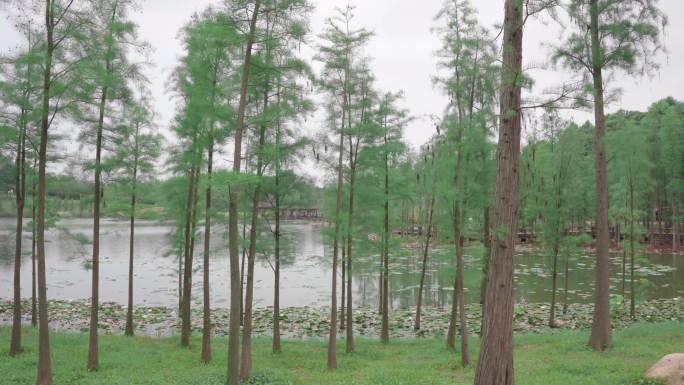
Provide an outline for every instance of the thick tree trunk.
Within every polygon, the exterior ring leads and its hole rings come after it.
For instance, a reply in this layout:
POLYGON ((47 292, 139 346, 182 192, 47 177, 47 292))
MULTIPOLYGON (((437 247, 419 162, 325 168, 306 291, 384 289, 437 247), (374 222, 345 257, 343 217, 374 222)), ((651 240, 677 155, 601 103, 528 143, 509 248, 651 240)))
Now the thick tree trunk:
MULTIPOLYGON (((228 385, 238 385, 240 380, 240 318, 241 296, 239 262, 237 205, 238 201, 238 186, 231 186, 229 193, 229 242, 231 297, 228 354, 228 385)), ((252 49, 261 0, 256 0, 250 23, 250 28, 245 50, 245 56, 242 70, 240 96, 235 132, 233 164, 233 172, 239 175, 240 171, 242 153, 241 149, 243 132, 245 124, 245 114, 247 102, 247 94, 249 83, 249 71, 251 64, 252 49)))
POLYGON ((427 230, 423 252, 421 271, 416 312, 416 316, 414 324, 414 330, 419 330, 421 327, 421 318, 423 294, 424 289, 425 279, 431 234, 433 216, 435 199, 433 194, 430 200, 428 212, 428 219, 427 230))
POLYGON ((491 251, 484 309, 484 327, 482 332, 481 344, 474 385, 514 385, 513 348, 513 293, 515 260, 514 256, 517 210, 517 191, 519 175, 519 163, 521 120, 521 93, 523 21, 523 3, 515 0, 506 0, 504 26, 500 120, 500 126, 497 155, 497 166, 492 223, 495 232, 491 240, 491 251))
POLYGON ((610 288, 609 275, 609 249, 610 237, 608 225, 608 195, 606 155, 603 141, 605 134, 604 96, 602 72, 602 57, 599 36, 598 0, 590 0, 592 64, 593 68, 595 123, 596 128, 595 137, 596 177, 596 206, 597 210, 596 219, 597 234, 596 243, 596 292, 591 335, 588 344, 595 350, 601 351, 612 347, 612 333, 610 320, 609 299, 610 288))
MULTIPOLYGON (((202 344, 201 361, 206 364, 210 362, 212 357, 211 350, 211 319, 210 296, 210 246, 211 230, 212 190, 211 183, 213 163, 213 138, 211 138, 208 150, 207 163, 207 186, 205 192, 205 215, 204 234, 203 257, 203 317, 202 344)), ((209 129, 213 129, 213 125, 209 129)))

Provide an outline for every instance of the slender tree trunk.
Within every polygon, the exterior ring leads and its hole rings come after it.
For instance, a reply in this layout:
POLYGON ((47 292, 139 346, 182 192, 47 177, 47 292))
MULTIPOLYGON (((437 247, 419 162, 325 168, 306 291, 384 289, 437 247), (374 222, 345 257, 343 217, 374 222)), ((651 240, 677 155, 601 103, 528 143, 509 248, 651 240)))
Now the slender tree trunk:
POLYGON ((53 0, 46 0, 46 44, 43 83, 40 140, 38 155, 38 180, 37 185, 38 199, 37 222, 37 260, 38 264, 37 277, 38 292, 39 346, 36 385, 53 385, 49 340, 48 310, 46 280, 45 249, 44 233, 45 229, 45 213, 46 183, 45 176, 47 160, 47 148, 49 121, 51 78, 52 61, 54 48, 54 7, 53 0))
POLYGON ((193 231, 194 213, 193 209, 196 185, 199 173, 198 166, 192 165, 190 171, 187 196, 186 199, 185 222, 184 237, 184 261, 181 309, 181 346, 189 347, 189 342, 191 330, 191 302, 192 288, 193 254, 192 250, 193 246, 192 238, 194 237, 193 231))
MULTIPOLYGON (((630 236, 629 240, 630 256, 630 317, 634 320, 636 316, 635 307, 635 292, 634 275, 635 243, 634 214, 634 186, 630 178, 629 190, 630 196, 630 218, 629 227, 630 236)), ((624 271, 623 274, 624 277, 624 271)))
MULTIPOLYGON (((333 256, 331 298, 331 319, 328 346, 328 353, 327 366, 329 370, 335 370, 337 367, 336 349, 337 329, 337 267, 339 251, 340 227, 340 216, 342 208, 343 170, 344 136, 342 128, 340 132, 337 176, 337 180, 335 222, 335 232, 333 242, 333 256)), ((343 254, 342 261, 342 301, 341 320, 340 327, 344 329, 345 315, 344 309, 345 303, 345 292, 344 288, 345 278, 345 263, 344 240, 342 243, 343 254)), ((343 110, 341 127, 344 128, 344 112, 343 110)))
POLYGON ((137 144, 139 127, 136 127, 136 142, 135 157, 133 171, 132 187, 130 213, 130 228, 129 251, 128 287, 128 301, 125 331, 125 336, 134 336, 133 313, 133 291, 134 251, 135 229, 135 218, 136 200, 137 178, 138 148, 137 144))
MULTIPOLYGON (((211 319, 210 296, 210 245, 211 231, 212 189, 211 185, 212 179, 213 157, 213 138, 210 138, 207 160, 207 186, 205 192, 205 212, 203 262, 203 317, 202 344, 201 361, 206 364, 210 362, 212 357, 211 350, 211 319)), ((209 129, 213 129, 213 124, 211 124, 209 129)))
MULTIPOLYGON (((101 156, 103 128, 106 102, 106 96, 109 88, 105 86, 102 90, 99 109, 99 114, 96 137, 96 147, 94 187, 93 224, 92 272, 92 284, 91 309, 89 335, 89 343, 88 362, 87 367, 89 371, 96 371, 99 365, 98 338, 99 302, 99 236, 101 200, 102 196, 101 175, 101 156)), ((109 61, 107 63, 107 73, 111 72, 109 61)))
MULTIPOLYGON (((260 129, 258 142, 256 171, 258 181, 254 190, 252 198, 252 206, 249 241, 249 247, 247 259, 247 268, 245 298, 245 303, 243 325, 240 377, 241 380, 246 380, 251 376, 252 362, 251 348, 252 342, 252 328, 254 277, 254 273, 256 253, 258 209, 261 189, 261 184, 260 180, 263 174, 263 155, 265 143, 266 129, 265 123, 260 129)), ((263 108, 265 113, 268 106, 268 91, 264 90, 263 108)))
MULTIPOLYGON (((36 280, 36 181, 34 177, 32 185, 32 246, 31 250, 32 270, 32 287, 31 310, 31 327, 38 327, 37 295, 36 280)), ((34 171, 36 168, 34 163, 34 165, 34 171)))
MULTIPOLYGON (((484 306, 486 295, 487 279, 491 252, 490 217, 490 207, 483 207, 483 244, 485 249, 482 264, 482 273, 480 293, 481 314, 484 315, 484 306)), ((481 315, 480 329, 479 333, 481 336, 484 326, 484 317, 481 315)))
POLYGON ((350 173, 348 219, 347 250, 347 273, 346 314, 346 352, 350 353, 354 351, 353 332, 353 312, 352 308, 353 304, 352 293, 352 287, 353 278, 352 269, 353 255, 352 251, 353 241, 353 219, 354 197, 355 167, 354 157, 350 140, 350 173))
MULTIPOLYGON (((383 238, 383 247, 382 260, 383 264, 381 277, 382 289, 381 303, 382 316, 381 339, 384 343, 389 343, 389 311, 388 307, 389 303, 388 293, 389 279, 389 238, 390 234, 389 229, 389 160, 387 147, 388 143, 386 131, 388 127, 385 127, 384 143, 385 147, 384 160, 385 171, 384 180, 384 215, 383 238)), ((428 227, 428 232, 431 230, 428 227)))
POLYGON ((563 306, 563 315, 567 315, 568 305, 568 295, 569 273, 569 253, 566 253, 565 259, 564 278, 564 283, 563 306))
POLYGON ((623 299, 622 300, 623 304, 625 303, 626 299, 626 269, 627 251, 623 249, 622 258, 622 263, 621 284, 621 294, 623 299))
POLYGON ((245 269, 246 255, 247 257, 246 226, 247 221, 246 212, 243 216, 242 225, 242 244, 241 253, 242 251, 240 266, 240 326, 244 325, 244 289, 245 269))
MULTIPOLYGON (((280 214, 281 206, 280 176, 281 172, 281 156, 280 152, 281 146, 281 124, 280 120, 281 102, 280 98, 281 86, 279 77, 278 81, 277 94, 276 139, 275 137, 276 144, 275 175, 275 215, 274 251, 275 266, 274 267, 274 297, 272 349, 273 353, 281 353, 280 315, 280 247, 281 235, 280 224, 281 218, 280 214)), ((337 273, 334 268, 333 274, 337 273)), ((334 325, 331 329, 335 330, 334 325)), ((335 293, 333 293, 333 298, 335 297, 335 293)), ((335 309, 334 305, 331 309, 335 309)))
POLYGON ((497 166, 492 223, 495 233, 491 240, 491 251, 484 307, 484 326, 482 333, 481 344, 474 385, 514 385, 513 348, 513 293, 515 260, 514 256, 517 210, 517 190, 519 174, 520 135, 521 127, 521 97, 520 78, 522 71, 523 3, 515 0, 506 0, 504 26, 500 120, 500 126, 497 155, 497 166))
POLYGON ((677 252, 679 249, 679 245, 678 222, 678 217, 677 204, 673 199, 672 208, 672 248, 673 252, 677 252))
POLYGON ((421 327, 421 318, 423 294, 424 289, 425 279, 431 234, 435 198, 433 193, 430 200, 428 212, 428 221, 427 228, 428 230, 426 234, 423 252, 422 264, 416 311, 416 316, 414 324, 414 330, 419 330, 421 327))
POLYGON ((549 325, 550 328, 557 328, 556 317, 556 303, 557 281, 557 268, 558 264, 559 244, 560 238, 558 232, 554 240, 553 253, 552 283, 551 308, 550 310, 549 325))
MULTIPOLYGON (((229 193, 229 242, 231 297, 228 354, 228 385, 238 385, 240 380, 240 318, 241 296, 239 262, 237 205, 238 201, 238 186, 231 186, 229 193)), ((250 23, 250 29, 246 44, 244 61, 242 70, 240 96, 235 132, 234 154, 233 161, 233 172, 239 175, 242 155, 241 150, 247 100, 249 73, 256 24, 260 6, 260 0, 256 0, 250 23)))
POLYGON ((21 267, 23 224, 23 218, 25 198, 25 164, 26 110, 22 109, 20 118, 22 126, 17 144, 15 188, 16 206, 16 227, 15 248, 13 292, 14 296, 13 301, 13 318, 9 356, 13 357, 21 353, 22 349, 21 344, 21 315, 22 311, 21 300, 21 267))
MULTIPOLYGON (((273 315, 273 324, 272 351, 275 353, 281 353, 280 318, 280 239, 281 235, 280 230, 280 202, 279 181, 280 177, 279 164, 276 166, 275 181, 275 189, 276 187, 275 202, 276 207, 275 214, 274 255, 274 292, 273 315)), ((331 329, 335 330, 335 326, 331 329)))
POLYGON ((596 129, 595 136, 596 175, 597 211, 596 225, 597 229, 596 250, 597 257, 596 268, 596 293, 591 335, 588 344, 595 350, 601 351, 612 347, 612 333, 610 320, 609 299, 610 288, 609 275, 609 250, 610 236, 608 226, 608 193, 606 155, 603 141, 605 133, 604 93, 603 89, 602 66, 603 57, 601 50, 599 36, 599 19, 598 0, 590 0, 592 64, 593 68, 595 122, 596 129))
POLYGON ((346 324, 346 237, 341 237, 343 238, 341 248, 342 248, 341 269, 341 307, 340 326, 340 330, 345 330, 346 324))

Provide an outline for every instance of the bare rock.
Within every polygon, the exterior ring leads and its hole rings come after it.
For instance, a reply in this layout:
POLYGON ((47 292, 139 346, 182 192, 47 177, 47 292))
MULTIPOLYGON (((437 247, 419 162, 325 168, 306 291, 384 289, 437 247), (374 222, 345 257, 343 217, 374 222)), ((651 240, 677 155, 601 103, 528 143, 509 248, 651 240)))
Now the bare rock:
POLYGON ((650 368, 646 372, 644 376, 647 379, 668 379, 667 385, 684 385, 684 353, 673 353, 663 357, 650 368))

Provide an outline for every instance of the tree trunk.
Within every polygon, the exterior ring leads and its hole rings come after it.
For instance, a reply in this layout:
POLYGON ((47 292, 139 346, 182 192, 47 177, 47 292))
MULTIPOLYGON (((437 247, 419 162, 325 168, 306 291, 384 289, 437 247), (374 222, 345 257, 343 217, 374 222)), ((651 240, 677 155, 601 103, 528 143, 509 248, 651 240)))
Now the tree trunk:
MULTIPOLYGON (((205 215, 204 234, 203 257, 203 317, 202 344, 201 361, 206 364, 210 362, 212 357, 211 350, 211 319, 210 296, 210 246, 211 230, 212 190, 211 183, 213 163, 213 138, 210 138, 207 160, 207 186, 205 192, 205 215)), ((213 130, 213 123, 209 128, 213 130)))
MULTIPOLYGON (((385 343, 389 343, 389 300, 388 296, 389 276, 389 238, 390 234, 389 229, 389 159, 387 146, 388 144, 386 123, 385 122, 384 148, 384 164, 385 168, 384 173, 384 215, 383 238, 383 247, 382 260, 383 264, 381 277, 382 299, 381 303, 382 317, 381 340, 385 343)), ((428 227, 428 232, 431 230, 428 227)))
POLYGON ((346 324, 346 237, 342 237, 342 246, 341 271, 341 305, 340 326, 340 330, 345 330, 346 324))
POLYGON ((425 245, 424 245, 420 280, 419 287, 417 304, 416 311, 416 316, 414 324, 414 330, 419 330, 421 326, 421 321, 422 303, 427 263, 431 235, 432 223, 435 199, 433 194, 430 200, 428 212, 428 224, 427 226, 428 230, 425 239, 425 245))
POLYGON ((609 250, 610 236, 608 226, 608 194, 606 156, 603 140, 605 135, 604 97, 602 71, 602 57, 599 36, 599 19, 598 0, 590 0, 592 61, 593 70, 595 122, 596 129, 595 136, 596 176, 596 204, 597 210, 596 225, 597 229, 596 248, 597 259, 596 266, 596 293, 591 335, 588 344, 595 350, 601 351, 612 347, 612 333, 610 320, 609 299, 610 288, 609 275, 609 250))
POLYGON ((193 209, 196 185, 198 177, 198 166, 192 165, 190 171, 187 196, 186 199, 185 222, 184 237, 184 261, 181 309, 181 346, 189 347, 189 342, 191 330, 191 311, 192 279, 193 265, 192 238, 194 238, 193 230, 194 214, 193 209))
POLYGON ((137 145, 138 131, 138 127, 136 127, 136 149, 133 172, 132 188, 130 212, 130 228, 129 251, 128 291, 128 301, 125 331, 125 336, 134 336, 133 315, 133 292, 134 250, 135 228, 136 191, 137 185, 137 172, 138 150, 137 145))
POLYGON ((672 208, 672 251, 676 253, 679 249, 679 244, 678 223, 678 217, 677 204, 673 199, 672 208))
POLYGON ((567 315, 568 305, 568 295, 569 273, 569 253, 566 253, 565 259, 564 276, 564 284, 563 305, 563 309, 562 311, 563 315, 567 315))
POLYGON ((43 80, 43 90, 41 120, 40 141, 38 155, 38 187, 37 234, 37 250, 38 274, 37 278, 38 290, 39 346, 36 385, 53 385, 49 340, 48 309, 47 297, 45 255, 45 241, 44 237, 45 221, 46 180, 45 176, 47 160, 47 148, 49 121, 51 78, 52 61, 54 46, 53 32, 54 28, 54 16, 53 0, 46 0, 46 41, 45 60, 43 80))
MULTIPOLYGON (((253 290, 254 292, 254 273, 256 253, 258 209, 261 189, 261 178, 263 174, 263 155, 265 143, 266 129, 265 124, 260 127, 258 143, 256 172, 258 180, 252 196, 252 205, 248 253, 247 260, 247 268, 243 327, 240 378, 245 381, 251 376, 252 362, 251 350, 252 340, 253 290)), ((264 93, 263 105, 264 113, 268 108, 268 93, 266 89, 264 93)))
MULTIPOLYGON (((240 317, 241 297, 238 242, 238 220, 237 215, 238 193, 239 187, 231 186, 229 190, 229 241, 231 294, 230 317, 228 349, 228 385, 238 385, 240 380, 240 361, 239 357, 240 351, 240 317)), ((247 92, 249 84, 249 71, 251 63, 252 48, 260 4, 260 0, 255 0, 245 51, 245 56, 242 70, 240 96, 235 132, 233 164, 233 173, 240 174, 242 137, 245 124, 245 114, 247 102, 247 92)))
POLYGON ((492 225, 495 230, 491 242, 491 251, 484 309, 484 327, 482 331, 481 344, 474 385, 513 385, 514 381, 512 328, 513 314, 514 254, 517 211, 517 189, 519 174, 520 135, 521 127, 521 91, 519 78, 522 71, 523 4, 515 0, 506 0, 504 26, 500 120, 500 128, 497 155, 497 165, 492 225))
POLYGON ((25 109, 22 109, 20 119, 22 123, 17 144, 15 188, 16 204, 16 227, 13 292, 14 296, 13 301, 13 318, 9 356, 13 357, 21 353, 22 349, 21 344, 21 315, 22 311, 21 300, 21 267, 23 224, 23 217, 25 198, 25 148, 26 126, 25 109))
POLYGON ((634 186, 632 180, 630 179, 629 189, 630 195, 630 199, 629 203, 630 207, 630 220, 629 224, 630 228, 629 230, 630 234, 629 242, 630 254, 630 317, 634 320, 636 316, 635 307, 635 291, 634 272, 635 247, 634 212, 634 186))
MULTIPOLYGON (((99 116, 97 125, 94 187, 93 222, 93 237, 92 260, 92 283, 91 306, 88 361, 87 367, 89 371, 96 371, 99 365, 98 342, 99 299, 99 241, 100 213, 102 193, 101 180, 101 156, 103 129, 106 101, 106 96, 109 89, 105 86, 102 90, 99 109, 99 116)), ((107 62, 107 73, 111 71, 109 62, 107 62)))
MULTIPOLYGON (((337 267, 339 251, 340 225, 340 216, 342 208, 343 168, 344 140, 344 135, 341 128, 340 132, 339 150, 338 159, 335 221, 335 232, 333 242, 332 290, 331 301, 331 316, 329 337, 328 344, 328 353, 327 366, 329 370, 334 370, 337 368, 336 349, 337 329, 337 267)), ((344 242, 342 242, 343 255, 342 260, 342 306, 340 327, 344 329, 345 315, 344 311, 345 301, 345 292, 344 287, 345 279, 344 242)), ((344 111, 343 115, 341 127, 344 128, 344 111)))
POLYGON ((353 159, 353 153, 350 138, 350 173, 348 219, 347 250, 347 273, 346 314, 346 352, 350 353, 354 351, 353 334, 353 312, 352 308, 353 304, 352 293, 352 284, 353 280, 352 267, 353 259, 352 255, 353 237, 353 219, 354 197, 355 167, 355 163, 353 159))
POLYGON ((549 328, 557 328, 556 318, 555 320, 556 312, 556 303, 557 281, 557 272, 560 237, 558 232, 554 240, 553 253, 552 281, 552 287, 551 304, 549 322, 549 328))
MULTIPOLYGON (((32 185, 32 246, 31 250, 32 270, 32 287, 31 310, 31 327, 37 327, 38 323, 37 298, 36 277, 36 182, 34 178, 32 185)), ((36 169, 34 161, 34 170, 36 169)))

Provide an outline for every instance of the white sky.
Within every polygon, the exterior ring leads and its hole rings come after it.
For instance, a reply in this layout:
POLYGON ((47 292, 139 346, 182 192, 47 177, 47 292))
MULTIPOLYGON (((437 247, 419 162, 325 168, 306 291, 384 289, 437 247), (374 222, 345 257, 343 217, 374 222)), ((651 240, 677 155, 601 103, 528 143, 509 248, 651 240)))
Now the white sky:
MULTIPOLYGON (((312 44, 321 31, 325 18, 331 16, 335 7, 344 7, 348 2, 356 6, 356 23, 376 32, 367 51, 374 59, 372 64, 379 88, 384 91, 404 90, 405 104, 412 116, 419 117, 431 114, 440 115, 448 100, 432 86, 431 77, 436 71, 434 53, 440 41, 430 30, 434 25, 433 18, 444 0, 312 0, 316 7, 312 19, 312 44)), ((165 129, 174 115, 175 105, 165 87, 168 76, 182 52, 177 33, 195 11, 200 11, 209 4, 221 4, 219 0, 143 0, 143 9, 132 17, 139 23, 140 35, 155 48, 150 57, 155 66, 149 70, 149 75, 160 126, 165 129)), ((609 108, 611 112, 619 108, 642 110, 655 101, 670 95, 684 101, 684 44, 680 41, 684 33, 684 0, 661 0, 661 6, 670 19, 665 42, 668 52, 657 59, 662 68, 651 78, 633 79, 625 76, 617 77, 612 84, 623 89, 623 95, 619 102, 609 108)), ((526 65, 543 62, 549 53, 541 44, 557 40, 558 32, 556 26, 544 26, 539 20, 533 20, 525 27, 524 58, 526 65)), ((472 2, 478 10, 480 21, 489 27, 501 22, 503 15, 503 0, 477 0, 472 2)), ((407 139, 414 147, 421 144, 435 131, 427 119, 416 119, 405 131, 407 139)), ((0 50, 5 51, 22 43, 19 36, 12 30, 11 22, 3 16, 0 20, 0 50)), ((535 71, 534 76, 537 83, 534 94, 570 78, 572 74, 535 71)), ((574 113, 573 117, 584 120, 591 117, 584 113, 574 113)), ((321 123, 309 120, 309 124, 321 123)))

